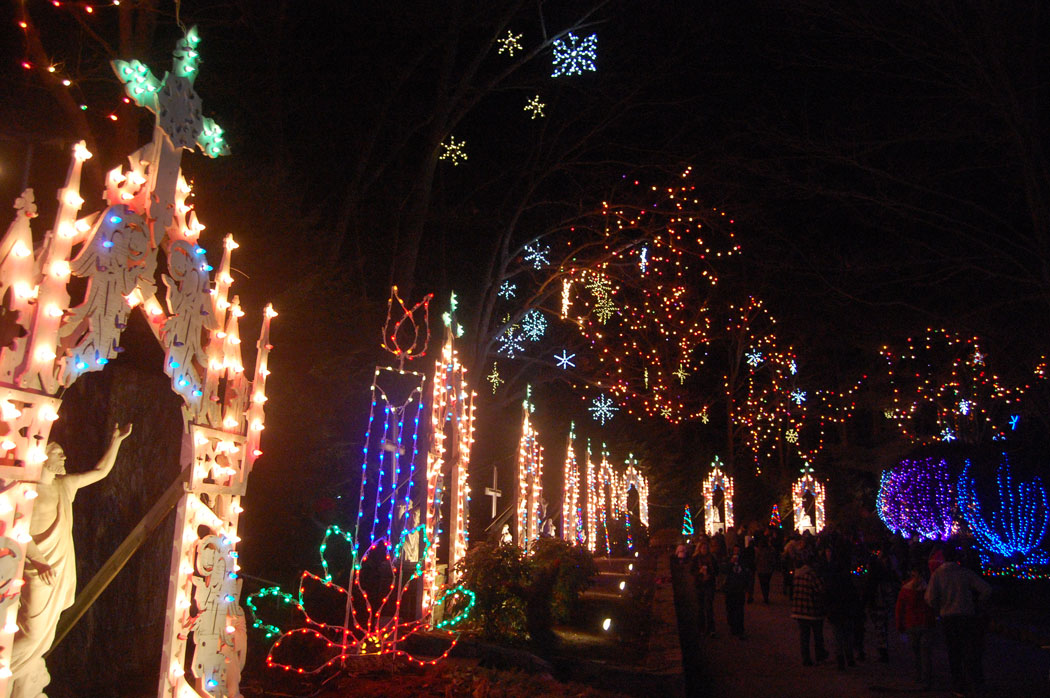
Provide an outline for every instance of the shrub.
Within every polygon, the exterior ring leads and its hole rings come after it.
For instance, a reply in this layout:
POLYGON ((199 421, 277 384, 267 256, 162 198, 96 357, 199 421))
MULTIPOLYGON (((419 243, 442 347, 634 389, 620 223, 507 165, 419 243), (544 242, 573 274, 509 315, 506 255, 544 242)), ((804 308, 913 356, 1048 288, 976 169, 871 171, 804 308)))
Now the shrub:
POLYGON ((526 640, 526 596, 530 578, 530 567, 523 551, 514 545, 502 544, 496 546, 486 542, 478 542, 471 546, 466 555, 457 565, 460 582, 476 594, 475 605, 470 622, 484 639, 516 642, 526 640))

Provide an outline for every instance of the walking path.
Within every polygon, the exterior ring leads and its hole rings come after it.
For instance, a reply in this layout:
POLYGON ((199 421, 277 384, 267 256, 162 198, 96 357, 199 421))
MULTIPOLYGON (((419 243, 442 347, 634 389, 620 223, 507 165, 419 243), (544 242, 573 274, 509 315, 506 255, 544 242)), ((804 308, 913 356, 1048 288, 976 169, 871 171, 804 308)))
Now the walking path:
MULTIPOLYGON (((783 594, 779 575, 774 576, 770 604, 760 602, 747 604, 745 614, 746 639, 740 640, 728 634, 723 597, 716 598, 717 637, 697 639, 695 595, 690 576, 676 572, 674 584, 686 681, 690 695, 724 698, 791 698, 830 698, 908 695, 918 698, 941 698, 951 695, 948 689, 948 664, 943 638, 938 632, 933 651, 934 690, 922 691, 914 680, 911 653, 904 640, 891 630, 889 663, 878 663, 870 622, 865 645, 869 659, 845 671, 839 671, 832 660, 809 668, 801 665, 797 625, 790 617, 789 599, 783 594)), ((1047 678, 1050 655, 1033 645, 1021 643, 990 633, 986 643, 984 662, 987 683, 982 694, 984 698, 1010 696, 1039 698, 1050 694, 1047 678)), ((829 626, 825 622, 825 642, 828 650, 833 651, 834 641, 829 626)))

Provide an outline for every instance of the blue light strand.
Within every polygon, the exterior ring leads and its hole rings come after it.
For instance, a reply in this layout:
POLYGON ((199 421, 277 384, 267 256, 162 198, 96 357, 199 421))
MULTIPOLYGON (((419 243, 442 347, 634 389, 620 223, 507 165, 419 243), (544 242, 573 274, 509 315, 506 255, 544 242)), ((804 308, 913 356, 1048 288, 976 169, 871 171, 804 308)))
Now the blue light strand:
POLYGON ((1033 481, 1014 483, 1008 459, 1005 454, 997 470, 998 507, 991 510, 990 516, 985 513, 978 495, 974 478, 970 474, 971 462, 967 461, 958 483, 959 508, 977 542, 982 560, 987 565, 989 557, 1011 558, 1019 556, 1028 564, 1040 565, 1050 563, 1050 556, 1040 548, 1050 525, 1050 508, 1046 491, 1040 479, 1036 477, 1033 481))

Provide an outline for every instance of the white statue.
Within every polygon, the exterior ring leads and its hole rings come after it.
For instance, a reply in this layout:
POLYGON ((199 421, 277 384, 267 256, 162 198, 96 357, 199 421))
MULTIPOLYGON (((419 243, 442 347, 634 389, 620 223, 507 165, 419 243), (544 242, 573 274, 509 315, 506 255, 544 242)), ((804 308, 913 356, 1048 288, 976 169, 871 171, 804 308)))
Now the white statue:
POLYGON ((808 512, 803 511, 800 521, 800 530, 810 529, 813 528, 812 520, 808 512))
POLYGON ((94 468, 83 473, 65 474, 66 457, 61 445, 49 442, 30 522, 31 539, 28 543, 17 618, 18 630, 14 637, 10 667, 12 672, 12 698, 41 698, 50 678, 42 656, 52 645, 60 613, 74 603, 76 589, 76 572, 72 525, 72 503, 78 489, 104 479, 113 467, 120 445, 132 431, 132 425, 115 426, 107 450, 94 468))

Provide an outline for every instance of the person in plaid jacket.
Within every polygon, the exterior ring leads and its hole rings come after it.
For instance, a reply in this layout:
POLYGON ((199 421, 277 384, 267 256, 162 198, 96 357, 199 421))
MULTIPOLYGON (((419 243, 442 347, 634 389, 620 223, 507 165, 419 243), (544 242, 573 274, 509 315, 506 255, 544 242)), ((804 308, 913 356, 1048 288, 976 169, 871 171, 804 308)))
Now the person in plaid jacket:
POLYGON ((824 589, 820 578, 811 565, 808 557, 798 561, 794 574, 792 598, 792 617, 798 622, 801 653, 804 666, 813 666, 810 650, 810 636, 813 636, 816 660, 819 664, 829 655, 825 649, 823 637, 823 621, 825 614, 824 589))

